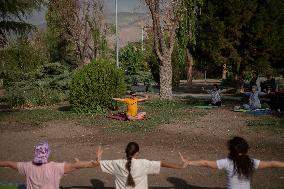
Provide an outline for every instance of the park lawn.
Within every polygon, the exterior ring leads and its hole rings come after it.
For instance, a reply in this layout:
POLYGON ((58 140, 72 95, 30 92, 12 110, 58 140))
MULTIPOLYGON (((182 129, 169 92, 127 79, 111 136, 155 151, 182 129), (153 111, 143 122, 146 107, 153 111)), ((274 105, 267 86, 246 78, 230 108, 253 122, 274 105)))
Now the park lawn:
MULTIPOLYGON (((53 120, 74 121, 85 126, 93 126, 102 127, 107 130, 113 132, 113 131, 124 132, 148 132, 154 130, 158 126, 183 121, 190 119, 193 120, 203 116, 207 114, 208 110, 202 110, 192 111, 192 105, 202 105, 205 103, 202 101, 195 100, 188 98, 184 98, 182 99, 178 98, 172 101, 151 100, 140 104, 140 109, 147 112, 147 118, 142 121, 118 121, 107 118, 106 115, 116 112, 101 113, 93 114, 79 114, 71 110, 67 107, 49 107, 33 109, 17 110, 5 111, 0 112, 0 122, 15 122, 21 124, 28 124, 32 126, 39 127, 43 124, 40 123, 51 121, 53 120)), ((120 104, 120 109, 124 110, 123 104, 120 104)))
POLYGON ((284 118, 283 114, 281 115, 276 115, 272 116, 272 115, 257 117, 253 120, 251 120, 247 122, 248 126, 255 127, 261 127, 269 129, 275 129, 273 128, 280 129, 284 129, 284 118))

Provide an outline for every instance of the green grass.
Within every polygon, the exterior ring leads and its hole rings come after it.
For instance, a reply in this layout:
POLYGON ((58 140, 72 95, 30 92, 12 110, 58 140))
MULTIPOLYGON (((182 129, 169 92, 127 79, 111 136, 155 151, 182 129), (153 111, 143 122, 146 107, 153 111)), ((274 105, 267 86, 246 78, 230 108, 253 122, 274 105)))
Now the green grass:
POLYGON ((190 107, 188 104, 183 101, 178 100, 172 101, 163 101, 157 100, 153 101, 149 101, 143 104, 142 105, 142 110, 147 112, 147 119, 140 121, 117 121, 104 118, 98 120, 96 116, 91 119, 86 120, 82 120, 83 125, 99 125, 101 126, 106 125, 110 126, 107 128, 111 131, 128 132, 148 132, 153 130, 157 126, 161 125, 174 123, 178 121, 181 121, 189 119, 195 119, 204 115, 208 113, 204 112, 200 112, 190 113, 188 111, 190 107))
POLYGON ((264 116, 257 118, 258 119, 248 121, 247 125, 249 126, 256 127, 260 127, 273 128, 277 128, 284 129, 284 121, 283 114, 281 118, 281 116, 264 116))
POLYGON ((189 109, 194 105, 200 105, 201 102, 187 98, 185 99, 177 99, 172 101, 168 101, 154 100, 141 103, 141 110, 147 112, 147 119, 140 121, 118 121, 106 118, 106 115, 102 114, 78 114, 69 110, 62 111, 56 108, 49 108, 39 109, 25 110, 6 112, 0 112, 0 120, 5 121, 10 121, 30 123, 34 125, 39 125, 43 122, 54 120, 71 120, 85 126, 94 126, 103 127, 111 132, 115 131, 122 132, 148 132, 153 130, 157 126, 165 124, 169 124, 174 123, 178 121, 184 121, 190 119, 195 119, 203 116, 207 114, 207 110, 200 110, 189 113, 189 109))

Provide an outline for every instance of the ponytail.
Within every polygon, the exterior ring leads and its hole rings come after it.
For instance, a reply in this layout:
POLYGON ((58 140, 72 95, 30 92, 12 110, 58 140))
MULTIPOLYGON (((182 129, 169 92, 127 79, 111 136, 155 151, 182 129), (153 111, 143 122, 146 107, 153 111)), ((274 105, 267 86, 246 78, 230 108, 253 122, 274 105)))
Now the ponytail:
POLYGON ((254 172, 254 163, 253 161, 247 154, 249 147, 249 146, 246 140, 240 137, 234 137, 233 139, 229 140, 228 144, 229 150, 230 151, 229 154, 228 158, 232 160, 234 164, 234 174, 236 174, 241 178, 251 179, 254 172))
POLYGON ((139 151, 139 147, 137 143, 133 142, 130 142, 127 146, 125 151, 127 160, 127 162, 125 166, 128 171, 127 183, 125 184, 128 186, 135 187, 135 183, 133 178, 131 174, 131 169, 132 157, 139 151))
POLYGON ((132 157, 127 157, 126 170, 127 168, 129 175, 128 173, 127 182, 127 186, 135 187, 135 183, 133 178, 131 174, 131 167, 132 157))
POLYGON ((234 166, 234 173, 238 175, 239 177, 243 177, 247 179, 251 179, 254 171, 254 164, 252 159, 247 155, 242 155, 240 156, 235 156, 235 158, 233 158, 234 166))

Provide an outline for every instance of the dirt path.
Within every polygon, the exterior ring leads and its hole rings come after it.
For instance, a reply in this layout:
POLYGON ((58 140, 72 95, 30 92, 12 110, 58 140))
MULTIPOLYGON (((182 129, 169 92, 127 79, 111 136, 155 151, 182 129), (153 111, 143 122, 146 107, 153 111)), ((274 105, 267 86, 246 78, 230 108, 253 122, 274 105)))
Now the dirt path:
MULTIPOLYGON (((33 155, 33 145, 40 140, 48 140, 52 147, 52 153, 51 160, 62 161, 72 161, 73 158, 77 157, 83 160, 86 159, 94 158, 95 147, 100 144, 104 146, 104 159, 109 159, 122 158, 125 145, 130 141, 136 141, 141 145, 140 157, 152 160, 165 160, 178 162, 178 151, 183 152, 186 156, 191 158, 216 159, 225 157, 227 153, 225 145, 229 137, 236 135, 240 135, 246 138, 251 145, 250 156, 265 160, 275 159, 284 161, 284 133, 272 131, 256 127, 247 127, 246 122, 251 117, 246 117, 241 113, 235 113, 224 108, 207 110, 208 114, 195 121, 189 120, 179 122, 175 124, 161 125, 157 131, 145 134, 137 133, 129 134, 105 131, 103 127, 85 127, 70 121, 55 121, 44 123, 38 128, 29 124, 22 125, 10 123, 0 124, 0 159, 8 159, 18 161, 30 161, 33 155)), ((184 188, 195 189, 218 188, 225 188, 225 177, 223 173, 219 171, 214 171, 203 168, 188 168, 184 170, 176 170, 162 169, 161 174, 149 177, 149 185, 153 188, 184 188)), ((62 183, 62 187, 81 186, 73 188, 106 188, 114 186, 114 182, 112 177, 103 173, 98 169, 81 170, 63 177, 62 183)), ((253 180, 253 186, 258 189, 279 188, 284 188, 284 170, 275 170, 258 171, 253 180)), ((0 181, 24 182, 24 178, 20 176, 14 171, 7 169, 0 169, 0 181)), ((194 113, 195 110, 189 110, 188 113, 194 113)))

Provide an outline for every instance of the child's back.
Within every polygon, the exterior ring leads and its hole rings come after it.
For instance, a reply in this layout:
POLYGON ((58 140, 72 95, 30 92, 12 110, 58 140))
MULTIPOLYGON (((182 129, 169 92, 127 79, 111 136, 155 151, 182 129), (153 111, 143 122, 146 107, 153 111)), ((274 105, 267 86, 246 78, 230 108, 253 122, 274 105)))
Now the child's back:
POLYGON ((62 163, 50 162, 45 164, 39 165, 35 165, 31 162, 20 162, 16 164, 18 165, 17 166, 19 173, 26 176, 26 180, 27 188, 30 189, 59 189, 60 180, 61 178, 64 174, 64 163, 62 163))

